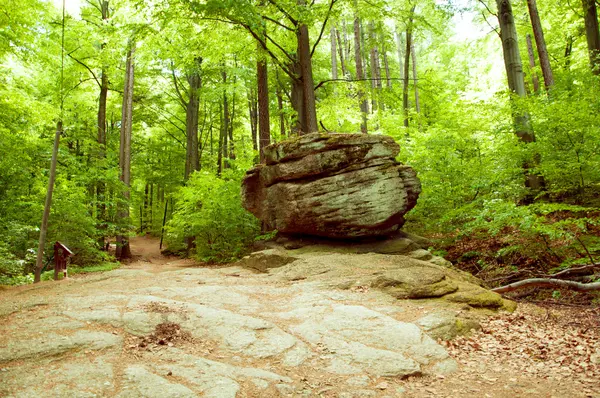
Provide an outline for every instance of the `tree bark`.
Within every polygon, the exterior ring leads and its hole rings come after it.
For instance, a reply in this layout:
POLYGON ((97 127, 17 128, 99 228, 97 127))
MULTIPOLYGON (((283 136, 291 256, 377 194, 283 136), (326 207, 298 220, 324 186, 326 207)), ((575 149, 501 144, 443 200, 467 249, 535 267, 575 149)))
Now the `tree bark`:
POLYGON ((363 67, 361 44, 361 25, 359 17, 357 16, 354 21, 354 33, 355 55, 356 73, 358 89, 358 96, 362 122, 360 127, 362 134, 367 134, 368 132, 367 122, 368 106, 367 98, 363 89, 361 81, 365 79, 363 67))
POLYGON ((257 98, 255 92, 252 87, 248 92, 248 101, 249 113, 251 132, 251 137, 254 151, 258 151, 258 107, 257 98))
MULTIPOLYGON (((119 209, 119 219, 123 222, 129 224, 130 212, 129 206, 130 196, 130 180, 131 152, 133 99, 134 83, 134 64, 135 42, 130 40, 128 47, 123 97, 122 114, 120 138, 120 179, 124 186, 123 196, 124 200, 119 209)), ((131 253, 128 236, 122 234, 117 237, 117 242, 116 257, 120 260, 126 259, 131 257, 131 253)))
POLYGON ((264 150, 270 143, 270 125, 269 102, 268 70, 266 59, 263 57, 259 47, 259 57, 257 61, 257 66, 258 116, 259 135, 260 153, 260 162, 264 163, 265 159, 264 150))
POLYGON ((50 168, 49 179, 43 215, 40 230, 40 234, 37 253, 34 279, 34 283, 39 283, 41 280, 41 272, 43 268, 43 257, 46 240, 50 213, 55 182, 58 152, 60 137, 63 131, 62 121, 58 121, 55 135, 52 155, 50 168))
POLYGON ((557 288, 564 288, 581 292, 588 291, 600 291, 600 282, 588 283, 587 284, 571 281, 556 279, 534 278, 517 282, 504 286, 492 289, 493 292, 500 293, 506 293, 517 290, 530 287, 557 288))
MULTIPOLYGON (((300 24, 297 31, 298 49, 298 57, 301 74, 304 114, 306 129, 301 132, 307 134, 317 132, 318 128, 316 114, 316 100, 314 86, 312 67, 312 62, 308 28, 306 24, 300 24)), ((298 4, 304 5, 306 0, 298 0, 298 4)))
POLYGON ((340 35, 339 30, 336 30, 337 43, 337 47, 340 59, 340 64, 342 72, 342 74, 346 79, 348 75, 346 64, 346 59, 344 55, 345 52, 343 43, 340 35))
MULTIPOLYGON (((106 111, 109 85, 108 72, 108 67, 103 65, 101 71, 101 77, 99 101, 97 120, 98 135, 97 140, 99 147, 99 158, 101 162, 106 158, 107 134, 106 129, 107 125, 106 116, 106 111)), ((106 185, 104 181, 98 181, 96 184, 97 218, 98 230, 105 231, 107 227, 106 223, 107 219, 106 208, 106 199, 105 197, 106 185)), ((104 0, 100 2, 102 22, 108 20, 109 16, 109 0, 104 0)), ((102 250, 105 246, 105 238, 103 231, 101 236, 98 238, 98 245, 102 250)), ((105 43, 101 43, 101 49, 105 49, 105 43)))
POLYGON ((338 78, 337 52, 336 45, 336 30, 333 26, 331 29, 330 37, 331 47, 331 52, 332 74, 332 79, 337 80, 338 78))
POLYGON ((200 72, 200 67, 203 59, 198 56, 195 60, 194 68, 187 74, 187 80, 189 85, 188 98, 186 105, 186 149, 185 180, 188 180, 190 175, 195 171, 199 170, 200 166, 199 159, 198 130, 199 126, 199 108, 200 102, 199 93, 202 83, 200 72))
POLYGON ((374 91, 372 101, 372 108, 374 112, 378 107, 378 103, 377 99, 380 91, 382 87, 381 76, 381 70, 379 52, 375 30, 375 26, 372 20, 369 24, 369 34, 371 43, 370 60, 371 67, 372 87, 374 91))
POLYGON ((529 62, 531 73, 532 82, 535 94, 539 93, 539 79, 537 74, 535 70, 535 57, 532 44, 531 35, 527 34, 526 38, 529 58, 529 62))
POLYGON ((412 69, 413 75, 415 95, 415 107, 418 115, 421 111, 420 102, 420 98, 418 84, 417 63, 416 52, 414 44, 414 40, 411 44, 412 69))
POLYGON ((582 4, 583 8, 587 42, 590 62, 593 74, 600 75, 600 33, 598 21, 597 9, 595 0, 582 0, 582 4))
POLYGON ((527 0, 528 7, 533 30, 541 68, 546 90, 549 90, 554 84, 554 79, 552 70, 547 49, 543 31, 537 7, 536 0, 527 0))
POLYGON ((230 168, 229 159, 228 160, 229 152, 229 143, 228 145, 229 131, 230 117, 229 108, 229 104, 226 87, 227 85, 227 72, 223 70, 222 74, 224 87, 223 92, 223 123, 221 127, 223 131, 223 143, 222 145, 223 161, 224 159, 223 166, 226 169, 230 168))
POLYGON ((412 40, 413 20, 414 16, 415 6, 413 6, 410 11, 408 25, 407 23, 406 36, 404 66, 403 96, 404 121, 404 125, 407 129, 409 126, 409 82, 410 64, 410 60, 412 44, 412 40))
MULTIPOLYGON (((509 90, 520 97, 526 97, 526 93, 523 70, 520 53, 518 45, 518 39, 510 0, 497 0, 498 14, 498 18, 501 30, 500 34, 503 50, 509 90)), ((515 132, 522 142, 527 143, 535 142, 535 136, 532 128, 529 113, 513 113, 513 119, 515 127, 515 132)), ((537 174, 532 173, 530 169, 539 163, 539 155, 534 155, 533 159, 524 163, 523 167, 525 172, 525 186, 537 193, 546 187, 543 177, 537 174)), ((527 195, 532 197, 535 195, 527 195)))
POLYGON ((278 71, 276 69, 276 93, 278 106, 278 110, 280 129, 280 133, 282 138, 287 136, 285 124, 285 119, 283 101, 283 96, 282 89, 280 83, 278 71))
POLYGON ((403 67, 404 61, 403 51, 404 45, 401 33, 397 32, 395 33, 396 37, 397 49, 397 53, 399 65, 399 69, 402 81, 404 82, 404 65, 403 67))
POLYGON ((225 133, 223 127, 224 122, 222 104, 220 104, 219 109, 220 124, 219 135, 218 149, 217 156, 217 176, 221 176, 223 168, 223 146, 225 133))

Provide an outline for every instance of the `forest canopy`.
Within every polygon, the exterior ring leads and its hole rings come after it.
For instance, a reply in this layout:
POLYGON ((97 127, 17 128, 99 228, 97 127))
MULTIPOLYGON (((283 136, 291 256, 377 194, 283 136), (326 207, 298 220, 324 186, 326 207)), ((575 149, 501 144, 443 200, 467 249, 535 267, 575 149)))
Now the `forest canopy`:
POLYGON ((422 182, 423 192, 406 228, 445 240, 473 256, 456 255, 466 269, 486 275, 532 267, 542 273, 591 260, 600 250, 598 219, 600 187, 600 35, 595 1, 519 0, 242 0, 87 0, 83 1, 3 0, 0 4, 0 284, 29 283, 35 270, 42 215, 48 190, 54 142, 59 137, 56 171, 43 263, 49 263, 54 242, 65 242, 75 253, 74 264, 89 265, 111 261, 105 244, 117 238, 117 258, 128 257, 128 237, 137 234, 164 235, 170 251, 206 261, 225 262, 239 257, 264 230, 240 205, 240 182, 247 169, 262 160, 261 147, 301 134, 319 132, 386 134, 401 144, 400 162, 412 165, 422 182), (484 250, 472 241, 480 236, 490 243, 484 250))

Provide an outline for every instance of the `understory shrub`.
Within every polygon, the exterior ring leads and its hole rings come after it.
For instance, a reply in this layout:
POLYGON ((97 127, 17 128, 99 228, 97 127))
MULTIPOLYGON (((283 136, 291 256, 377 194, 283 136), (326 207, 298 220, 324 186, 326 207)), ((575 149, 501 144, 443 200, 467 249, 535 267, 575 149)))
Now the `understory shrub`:
POLYGON ((217 177, 208 172, 197 172, 192 175, 186 186, 179 191, 172 220, 167 224, 167 243, 171 251, 176 251, 183 248, 187 239, 195 237, 195 256, 198 260, 210 262, 228 262, 240 257, 260 232, 258 220, 242 207, 240 185, 243 174, 230 171, 225 172, 222 177, 217 177))

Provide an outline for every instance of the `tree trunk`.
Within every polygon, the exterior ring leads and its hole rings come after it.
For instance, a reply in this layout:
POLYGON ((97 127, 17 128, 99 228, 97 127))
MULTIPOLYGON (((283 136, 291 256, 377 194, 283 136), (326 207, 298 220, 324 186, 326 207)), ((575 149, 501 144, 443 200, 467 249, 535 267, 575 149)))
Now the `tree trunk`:
POLYGON ((418 87, 418 83, 417 64, 416 52, 414 44, 412 41, 411 46, 412 68, 414 84, 415 96, 415 106, 417 114, 421 112, 419 91, 418 87))
MULTIPOLYGON (((228 127, 229 143, 229 159, 236 160, 235 149, 235 143, 233 134, 235 122, 236 114, 236 92, 234 88, 231 92, 231 97, 230 114, 228 127)), ((237 81, 237 77, 234 73, 233 78, 233 87, 235 88, 237 81)), ((234 64, 237 70, 237 58, 234 64)))
POLYGON ((248 92, 248 99, 249 113, 251 132, 251 137, 254 151, 258 151, 258 107, 257 100, 254 89, 251 88, 248 92))
POLYGON ((375 30, 375 26, 372 20, 369 24, 369 33, 371 44, 370 59, 371 67, 372 87, 374 90, 372 102, 372 108, 374 112, 378 107, 378 103, 377 99, 380 91, 382 87, 381 76, 381 70, 379 52, 375 30))
MULTIPOLYGON (((300 24, 297 31, 298 49, 298 58, 301 75, 304 115, 306 128, 302 132, 304 135, 318 131, 316 112, 316 102, 312 69, 312 62, 308 28, 306 24, 300 24)), ((298 4, 304 5, 304 0, 298 0, 298 4)))
POLYGON ((266 59, 262 55, 261 51, 259 51, 259 57, 257 61, 257 78, 258 100, 258 119, 259 133, 260 155, 260 162, 264 163, 265 159, 264 152, 264 148, 270 144, 270 125, 269 102, 268 70, 266 59))
POLYGON ((543 31, 537 7, 536 0, 527 0, 528 7, 533 30, 541 68, 546 90, 549 90, 554 84, 554 79, 552 70, 547 49, 543 31))
POLYGON ((537 74, 535 70, 535 57, 533 49, 531 35, 527 34, 526 38, 529 58, 529 62, 531 73, 532 82, 535 94, 539 93, 539 79, 537 74))
POLYGON ((361 27, 360 20, 357 16, 354 21, 354 35, 355 53, 356 75, 358 87, 358 96, 361 115, 362 120, 360 128, 363 135, 368 133, 367 123, 368 105, 366 96, 363 89, 363 85, 362 81, 365 79, 362 60, 361 39, 361 27))
POLYGON ((222 173, 223 167, 223 151, 224 135, 223 123, 224 125, 223 116, 223 112, 222 105, 220 105, 219 110, 220 123, 219 136, 218 148, 217 157, 217 174, 219 177, 222 173))
POLYGON ((60 137, 63 131, 62 121, 58 121, 55 136, 51 162, 50 169, 49 179, 45 204, 40 230, 40 234, 37 253, 35 270, 34 283, 39 283, 41 280, 41 272, 43 268, 43 257, 47 234, 48 224, 56 175, 57 160, 60 137))
MULTIPOLYGON (((497 0, 498 12, 498 17, 501 31, 500 35, 501 37, 508 83, 510 91, 521 97, 526 97, 524 77, 522 65, 518 43, 518 39, 510 0, 497 0)), ((529 113, 513 113, 513 119, 515 127, 515 132, 522 142, 528 143, 535 142, 535 136, 531 124, 529 113)), ((526 181, 525 186, 529 188, 534 192, 538 192, 546 186, 543 177, 537 174, 532 173, 530 169, 539 163, 539 155, 534 155, 533 159, 524 163, 523 168, 524 168, 526 181)), ((535 195, 529 195, 529 200, 535 195)))
POLYGON ((406 41, 404 65, 403 92, 404 125, 407 129, 409 126, 409 82, 410 60, 412 41, 413 20, 414 16, 415 6, 413 6, 410 12, 409 16, 409 20, 406 31, 406 41))
POLYGON ((190 175, 195 171, 199 170, 200 166, 199 159, 198 132, 199 122, 199 104, 200 106, 199 92, 202 82, 200 74, 200 67, 202 62, 202 58, 198 57, 195 61, 194 69, 188 73, 187 78, 189 86, 188 100, 186 104, 186 151, 185 180, 188 180, 190 175))
POLYGON ((594 74, 600 75, 600 33, 598 21, 597 9, 595 0, 582 0, 586 33, 586 36, 591 67, 594 74))
POLYGON ((392 84, 389 65, 386 42, 383 33, 381 33, 380 38, 380 40, 382 48, 383 59, 386 78, 386 86, 388 89, 391 88, 392 84))
POLYGON ((348 59, 344 57, 345 50, 344 52, 344 45, 341 38, 340 34, 338 30, 336 30, 337 42, 337 47, 340 59, 340 64, 342 72, 343 77, 346 78, 348 75, 346 64, 346 59, 348 59))
POLYGON ((402 81, 404 82, 404 70, 403 63, 404 58, 403 53, 404 44, 402 39, 402 35, 398 32, 394 33, 396 34, 397 52, 399 65, 399 69, 402 81))
POLYGON ((285 119, 283 103, 283 94, 279 83, 279 79, 278 74, 276 74, 277 80, 276 88, 276 92, 278 108, 279 119, 280 129, 280 134, 282 138, 286 136, 287 136, 285 124, 285 119))
POLYGON ((333 26, 331 29, 330 37, 331 47, 331 52, 332 74, 332 79, 337 80, 338 78, 337 52, 336 49, 336 30, 333 26))
POLYGON ((223 167, 226 169, 231 168, 228 160, 229 150, 228 144, 229 130, 230 117, 229 110, 229 104, 228 100, 226 87, 227 83, 227 72, 223 70, 222 74, 224 86, 223 93, 223 123, 221 127, 223 133, 222 154, 224 162, 223 163, 223 167))
MULTIPOLYGON (((106 129, 107 125, 106 116, 106 112, 109 83, 107 71, 108 67, 103 65, 101 71, 101 82, 98 111, 97 120, 98 135, 97 139, 100 149, 99 158, 101 163, 106 157, 107 135, 106 129)), ((96 184, 97 218, 98 230, 105 231, 107 227, 106 223, 107 219, 106 210, 106 199, 105 197, 106 185, 104 181, 98 181, 96 184)), ((108 20, 109 16, 109 0, 103 0, 101 3, 101 14, 103 22, 108 20)), ((105 238, 103 231, 101 236, 98 238, 98 245, 102 250, 105 246, 105 238)), ((105 43, 101 43, 101 49, 105 49, 105 43)))
MULTIPOLYGON (((132 122, 134 79, 134 64, 135 42, 130 39, 127 57, 124 86, 122 112, 121 128, 120 163, 120 179, 124 186, 124 190, 123 194, 124 200, 119 209, 119 219, 123 222, 129 225, 130 212, 129 208, 130 194, 131 138, 132 140, 132 122)), ((118 235, 117 242, 116 257, 120 260, 126 259, 131 257, 131 252, 129 242, 129 237, 126 235, 118 235)))

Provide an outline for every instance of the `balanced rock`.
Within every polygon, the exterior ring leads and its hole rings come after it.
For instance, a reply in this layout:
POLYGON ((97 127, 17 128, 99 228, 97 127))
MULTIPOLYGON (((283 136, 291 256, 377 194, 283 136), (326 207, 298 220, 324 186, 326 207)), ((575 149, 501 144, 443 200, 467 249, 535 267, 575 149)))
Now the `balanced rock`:
POLYGON ((248 172, 242 184, 242 198, 244 207, 257 217, 271 230, 277 229, 281 233, 318 236, 338 239, 391 235, 404 224, 404 215, 414 207, 421 191, 420 181, 411 167, 398 163, 395 159, 401 148, 391 137, 378 135, 350 134, 327 134, 313 133, 265 147, 266 164, 258 165, 248 172))

